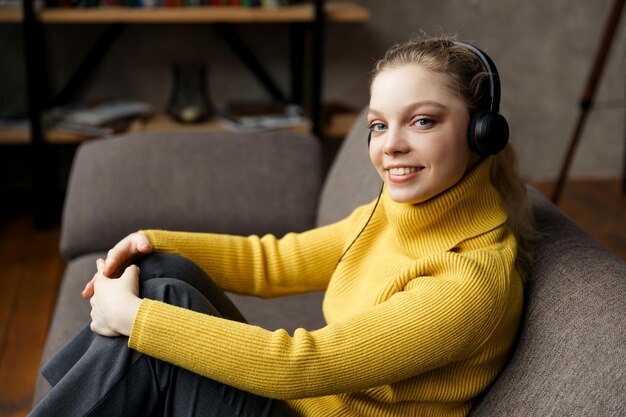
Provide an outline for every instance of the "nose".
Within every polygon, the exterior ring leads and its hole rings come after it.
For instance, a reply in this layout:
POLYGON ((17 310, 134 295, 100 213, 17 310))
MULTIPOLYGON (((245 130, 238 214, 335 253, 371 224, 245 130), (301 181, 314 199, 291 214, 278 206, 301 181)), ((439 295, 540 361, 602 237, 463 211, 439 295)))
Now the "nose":
POLYGON ((385 154, 392 155, 396 154, 407 153, 410 149, 409 143, 404 130, 396 128, 389 128, 385 136, 383 147, 383 151, 385 154))

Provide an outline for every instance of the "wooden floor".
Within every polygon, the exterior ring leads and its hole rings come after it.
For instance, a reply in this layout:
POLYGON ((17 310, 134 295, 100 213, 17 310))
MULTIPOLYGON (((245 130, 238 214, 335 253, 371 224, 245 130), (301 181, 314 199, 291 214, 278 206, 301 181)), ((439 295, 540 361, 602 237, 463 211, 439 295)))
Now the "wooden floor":
MULTIPOLYGON (((58 253, 59 228, 44 231, 36 230, 31 213, 20 213, 0 222, 0 417, 12 417, 25 416, 29 410, 41 354, 62 271, 65 265, 58 253)), ((568 185, 562 199, 561 208, 592 234, 626 261, 626 199, 621 193, 621 183, 617 181, 578 181, 568 185)), ((535 184, 539 189, 549 195, 551 190, 551 184, 535 184)), ((81 301, 77 293, 77 303, 81 301)))
MULTIPOLYGON (((622 191, 622 180, 595 181, 591 180, 578 180, 567 183, 558 206, 582 227, 599 240, 608 248, 622 259, 626 261, 626 195, 622 191)), ((533 183, 538 189, 548 196, 552 195, 553 185, 549 183, 533 183)))
POLYGON ((38 371, 39 363, 64 264, 58 252, 59 228, 43 231, 35 230, 33 218, 30 214, 21 214, 0 223, 0 377, 0 416, 5 417, 25 416, 30 408, 34 384, 38 371))

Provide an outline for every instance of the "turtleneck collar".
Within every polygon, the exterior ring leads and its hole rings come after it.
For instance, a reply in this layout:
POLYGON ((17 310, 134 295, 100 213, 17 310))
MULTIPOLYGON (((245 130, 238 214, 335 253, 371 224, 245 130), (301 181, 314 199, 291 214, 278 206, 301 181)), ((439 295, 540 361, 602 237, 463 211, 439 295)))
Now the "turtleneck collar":
POLYGON ((490 182, 489 171, 494 157, 490 157, 481 162, 470 171, 456 184, 442 193, 424 202, 416 204, 396 203, 390 198, 386 188, 383 194, 381 202, 389 224, 398 240, 398 242, 407 255, 414 257, 451 250, 460 242, 494 229, 506 222, 508 216, 499 194, 490 182))

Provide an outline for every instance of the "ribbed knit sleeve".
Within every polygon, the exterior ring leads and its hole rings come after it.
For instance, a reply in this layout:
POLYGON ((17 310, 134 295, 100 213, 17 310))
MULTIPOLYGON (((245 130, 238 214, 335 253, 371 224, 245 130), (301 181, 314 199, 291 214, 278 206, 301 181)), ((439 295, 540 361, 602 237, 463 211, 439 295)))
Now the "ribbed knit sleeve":
POLYGON ((279 239, 271 235, 246 237, 220 234, 180 232, 160 230, 146 230, 140 231, 148 237, 155 251, 159 252, 179 254, 188 258, 199 266, 224 290, 240 294, 252 295, 266 298, 307 292, 320 291, 325 289, 352 230, 358 225, 369 206, 367 205, 355 211, 350 217, 337 223, 302 233, 290 233, 279 239))
MULTIPOLYGON (((268 397, 294 399, 357 391, 401 381, 471 356, 484 344, 498 327, 511 300, 519 299, 519 287, 511 293, 508 283, 500 279, 506 272, 502 263, 493 259, 489 254, 476 252, 473 258, 448 255, 429 259, 424 268, 437 272, 437 276, 423 276, 405 283, 410 290, 397 293, 388 300, 316 331, 297 330, 293 336, 282 330, 272 332, 253 326, 209 316, 150 300, 143 300, 132 330, 129 346, 147 354, 241 389, 268 397)), ((500 350, 510 347, 511 334, 500 341, 500 350)), ((485 383, 485 376, 476 380, 478 386, 485 383)))

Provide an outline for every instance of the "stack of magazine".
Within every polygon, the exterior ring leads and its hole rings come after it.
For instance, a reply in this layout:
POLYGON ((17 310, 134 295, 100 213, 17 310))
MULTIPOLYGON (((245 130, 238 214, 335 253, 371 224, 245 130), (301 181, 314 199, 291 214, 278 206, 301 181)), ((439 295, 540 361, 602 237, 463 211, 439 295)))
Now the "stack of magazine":
POLYGON ((258 132, 271 130, 275 130, 299 128, 308 129, 310 126, 310 120, 302 114, 302 110, 299 106, 291 104, 275 111, 256 114, 237 114, 237 112, 231 112, 227 115, 218 117, 218 120, 228 129, 239 132, 258 132))
POLYGON ((92 105, 69 107, 59 107, 53 109, 45 115, 45 124, 47 128, 52 128, 57 131, 62 131, 92 137, 100 137, 122 132, 127 129, 129 125, 138 119, 150 117, 153 113, 153 109, 151 105, 145 102, 128 100, 111 100, 92 105))

